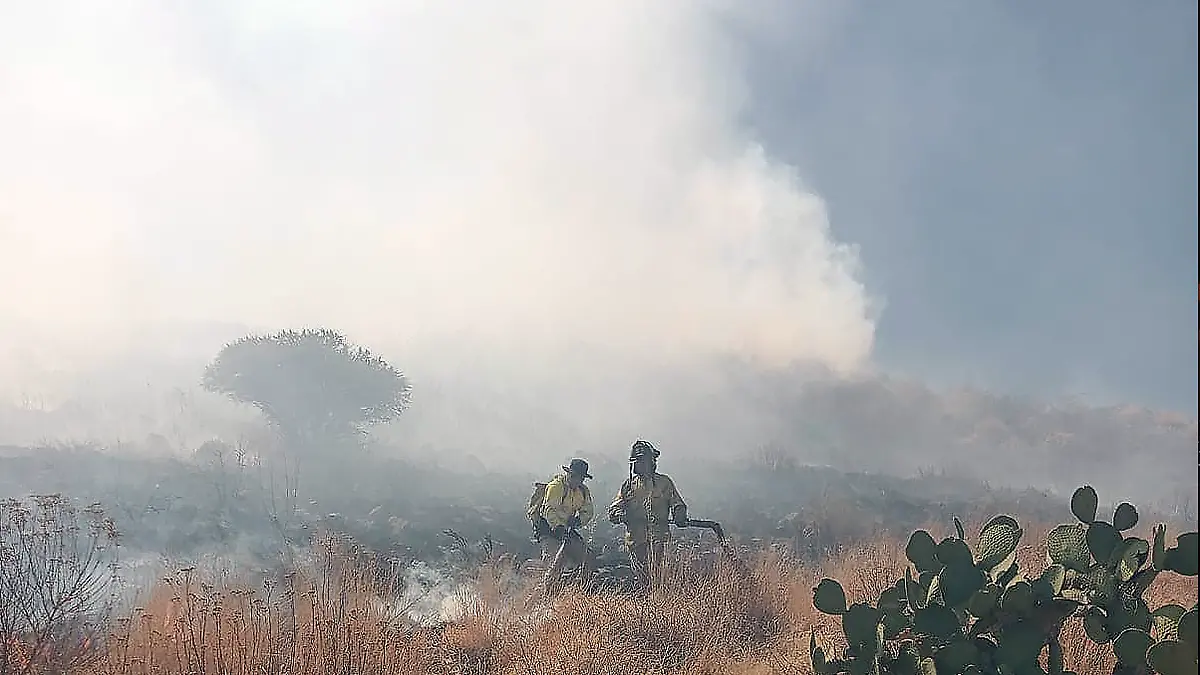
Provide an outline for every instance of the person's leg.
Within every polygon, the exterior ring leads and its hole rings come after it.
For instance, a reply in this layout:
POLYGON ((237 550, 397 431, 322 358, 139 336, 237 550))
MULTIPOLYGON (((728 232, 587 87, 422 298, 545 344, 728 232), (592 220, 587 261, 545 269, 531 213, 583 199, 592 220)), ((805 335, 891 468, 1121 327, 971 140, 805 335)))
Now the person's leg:
POLYGON ((589 579, 598 571, 598 561, 594 550, 592 549, 581 539, 579 543, 579 566, 585 578, 589 579))
POLYGON ((643 587, 647 591, 657 586, 663 574, 665 543, 652 539, 642 546, 641 560, 643 587))
POLYGON ((598 568, 598 562, 593 551, 588 546, 580 535, 571 539, 569 550, 572 568, 580 581, 586 582, 592 579, 598 568))
POLYGON ((649 577, 648 560, 649 548, 647 542, 637 542, 627 547, 630 555, 631 566, 638 584, 642 588, 647 588, 649 584, 649 577))
POLYGON ((662 576, 665 557, 665 542, 661 541, 652 541, 647 545, 646 560, 647 575, 649 579, 655 582, 659 581, 662 576))
POLYGON ((544 558, 547 564, 547 568, 543 576, 543 589, 548 592, 554 589, 561 578, 563 569, 567 562, 568 556, 565 548, 562 541, 550 536, 543 538, 544 548, 544 558))

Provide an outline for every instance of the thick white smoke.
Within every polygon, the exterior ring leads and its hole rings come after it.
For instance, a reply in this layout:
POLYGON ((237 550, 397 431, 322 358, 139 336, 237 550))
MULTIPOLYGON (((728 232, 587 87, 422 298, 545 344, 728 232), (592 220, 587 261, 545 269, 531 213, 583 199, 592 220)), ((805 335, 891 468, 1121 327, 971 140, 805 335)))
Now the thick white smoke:
POLYGON ((722 20, 753 8, 687 0, 452 2, 346 0, 336 3, 230 0, 183 2, 0 2, 0 355, 23 364, 41 349, 90 357, 134 345, 142 331, 166 321, 231 321, 270 326, 323 323, 369 344, 438 344, 450 341, 492 348, 566 349, 593 344, 639 356, 731 352, 774 363, 810 358, 840 369, 857 369, 871 354, 874 323, 853 250, 834 241, 821 201, 737 125, 744 92, 736 50, 721 32, 722 20))

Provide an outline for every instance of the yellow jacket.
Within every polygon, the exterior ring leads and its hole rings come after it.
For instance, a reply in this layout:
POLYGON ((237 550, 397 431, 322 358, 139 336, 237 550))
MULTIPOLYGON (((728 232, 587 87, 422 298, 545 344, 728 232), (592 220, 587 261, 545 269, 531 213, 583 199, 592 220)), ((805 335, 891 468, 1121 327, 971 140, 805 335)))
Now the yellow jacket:
POLYGON ((635 474, 621 486, 610 508, 610 512, 614 509, 621 509, 625 511, 624 523, 626 530, 625 541, 628 546, 635 543, 664 542, 670 540, 670 516, 676 508, 686 509, 686 505, 671 478, 667 475, 656 472, 650 479, 635 474))
POLYGON ((541 513, 551 528, 566 526, 569 518, 574 515, 578 515, 580 526, 586 525, 593 518, 594 508, 590 492, 586 485, 581 485, 577 488, 569 489, 565 482, 566 474, 561 474, 553 479, 547 484, 541 506, 541 513))

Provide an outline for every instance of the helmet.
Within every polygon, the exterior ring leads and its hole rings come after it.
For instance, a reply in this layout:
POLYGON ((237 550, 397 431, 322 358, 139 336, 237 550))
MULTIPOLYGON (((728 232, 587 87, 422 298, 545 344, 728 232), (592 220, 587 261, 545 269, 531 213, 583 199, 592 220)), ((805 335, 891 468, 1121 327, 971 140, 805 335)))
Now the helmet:
POLYGON ((638 439, 631 447, 629 459, 630 463, 635 462, 644 457, 650 456, 656 458, 661 454, 649 441, 638 439))
POLYGON ((568 466, 562 466, 563 470, 569 473, 577 475, 589 479, 594 477, 589 472, 589 463, 585 460, 580 458, 576 458, 571 460, 568 466))

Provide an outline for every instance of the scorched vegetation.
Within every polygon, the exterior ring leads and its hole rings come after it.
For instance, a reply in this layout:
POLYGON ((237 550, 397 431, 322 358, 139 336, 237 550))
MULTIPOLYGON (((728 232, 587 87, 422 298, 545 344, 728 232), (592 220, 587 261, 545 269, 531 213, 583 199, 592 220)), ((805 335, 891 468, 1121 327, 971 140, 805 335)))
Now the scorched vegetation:
MULTIPOLYGON (((602 565, 595 582, 548 598, 536 589, 544 562, 524 513, 532 485, 557 472, 557 463, 488 470, 470 454, 410 444, 382 428, 411 416, 409 379, 381 358, 330 331, 289 331, 232 342, 207 366, 204 386, 253 412, 231 434, 183 393, 176 397, 180 419, 134 442, 56 442, 0 449, 0 523, 0 674, 479 673, 976 673, 980 674, 1196 672, 1196 527, 1190 462, 1195 425, 1124 411, 1099 420, 998 399, 976 419, 963 402, 905 393, 889 382, 821 383, 802 390, 777 379, 735 384, 781 406, 778 441, 692 456, 686 448, 664 452, 661 464, 680 488, 694 517, 720 521, 732 541, 723 547, 707 531, 676 529, 666 569, 649 591, 632 590, 619 530, 600 517, 581 530, 602 565), (1097 466, 1112 484, 1123 473, 1158 497, 1149 504, 1104 503, 1090 486, 1067 498, 1050 490, 1009 489, 1020 477, 986 482, 997 447, 1028 470, 1071 477, 1097 466), (927 470, 939 461, 901 464, 922 438, 963 471, 927 470), (1113 439, 1163 447, 1135 461, 1112 448, 1113 439), (1089 464, 1081 439, 1109 444, 1089 464)), ((595 479, 589 485, 601 512, 628 472, 624 447, 587 453, 595 479)), ((701 406, 684 420, 713 416, 701 406)))

